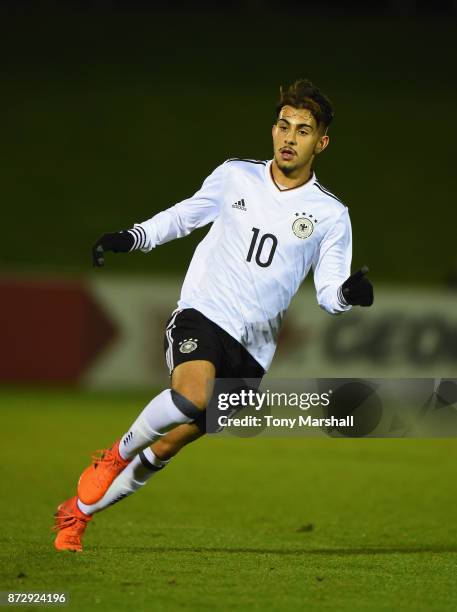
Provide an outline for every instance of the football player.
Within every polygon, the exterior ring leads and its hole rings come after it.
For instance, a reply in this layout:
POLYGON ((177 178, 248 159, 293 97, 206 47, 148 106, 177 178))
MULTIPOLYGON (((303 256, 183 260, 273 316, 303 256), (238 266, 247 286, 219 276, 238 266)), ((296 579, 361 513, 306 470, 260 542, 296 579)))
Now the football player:
POLYGON ((79 479, 78 495, 62 503, 56 514, 56 549, 82 551, 81 538, 93 514, 111 505, 142 487, 151 476, 164 469, 173 456, 187 444, 201 437, 206 431, 206 410, 216 378, 253 379, 259 383, 272 361, 282 320, 294 295, 307 275, 312 271, 318 304, 330 314, 343 313, 355 305, 370 306, 373 302, 373 289, 364 267, 351 275, 351 226, 347 207, 319 182, 313 169, 316 157, 329 145, 328 129, 333 117, 332 105, 326 96, 308 80, 299 80, 286 89, 281 89, 272 131, 273 157, 270 161, 231 158, 216 168, 194 195, 128 230, 104 234, 93 246, 94 266, 103 266, 106 252, 151 251, 160 245, 188 234, 196 228, 213 224, 196 249, 186 275, 177 306, 165 326, 165 356, 170 375, 170 386, 151 400, 125 432, 111 447, 100 452, 79 479))

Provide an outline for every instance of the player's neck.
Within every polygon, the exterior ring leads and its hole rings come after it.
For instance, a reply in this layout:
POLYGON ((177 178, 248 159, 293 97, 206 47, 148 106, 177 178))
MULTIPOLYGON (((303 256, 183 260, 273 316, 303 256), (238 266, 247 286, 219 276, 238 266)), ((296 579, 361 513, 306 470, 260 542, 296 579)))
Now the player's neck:
POLYGON ((312 178, 313 172, 310 165, 300 170, 297 175, 286 175, 278 166, 274 158, 271 165, 271 174, 274 181, 279 188, 288 189, 296 188, 308 182, 312 178))

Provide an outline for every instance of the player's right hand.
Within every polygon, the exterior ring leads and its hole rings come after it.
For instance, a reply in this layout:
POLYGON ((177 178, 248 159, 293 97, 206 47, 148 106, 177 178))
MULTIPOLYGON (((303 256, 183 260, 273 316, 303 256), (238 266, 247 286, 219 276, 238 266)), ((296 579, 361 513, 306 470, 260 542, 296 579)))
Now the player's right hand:
POLYGON ((110 251, 115 253, 128 252, 132 249, 134 242, 133 236, 127 231, 121 231, 119 232, 103 234, 95 243, 92 248, 92 259, 94 267, 100 267, 104 266, 104 251, 110 251))

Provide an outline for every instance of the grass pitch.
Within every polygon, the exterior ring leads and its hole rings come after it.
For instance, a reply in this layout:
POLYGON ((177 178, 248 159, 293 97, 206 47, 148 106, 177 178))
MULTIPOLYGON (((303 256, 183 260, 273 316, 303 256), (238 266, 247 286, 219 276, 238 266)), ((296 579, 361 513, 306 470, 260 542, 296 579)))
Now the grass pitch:
POLYGON ((58 553, 53 548, 52 515, 59 502, 74 494, 78 475, 87 464, 92 450, 106 446, 122 433, 147 401, 147 396, 93 394, 62 391, 3 391, 0 396, 2 415, 1 459, 2 485, 0 517, 0 591, 66 591, 72 598, 68 607, 73 610, 295 610, 455 610, 457 606, 457 533, 455 517, 457 440, 405 440, 267 439, 205 438, 184 449, 163 472, 155 476, 143 490, 96 516, 86 532, 84 554, 58 553))

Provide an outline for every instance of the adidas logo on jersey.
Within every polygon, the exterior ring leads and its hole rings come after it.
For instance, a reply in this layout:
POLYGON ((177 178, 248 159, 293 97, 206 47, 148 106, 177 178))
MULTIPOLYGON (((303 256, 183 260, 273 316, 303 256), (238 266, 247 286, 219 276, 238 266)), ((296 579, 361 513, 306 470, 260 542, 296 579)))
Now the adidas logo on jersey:
POLYGON ((241 199, 241 200, 233 204, 232 203, 232 208, 234 208, 242 210, 247 211, 247 210, 244 199, 241 199))

